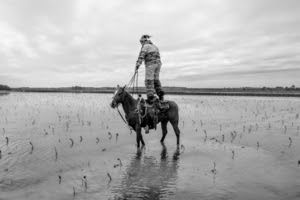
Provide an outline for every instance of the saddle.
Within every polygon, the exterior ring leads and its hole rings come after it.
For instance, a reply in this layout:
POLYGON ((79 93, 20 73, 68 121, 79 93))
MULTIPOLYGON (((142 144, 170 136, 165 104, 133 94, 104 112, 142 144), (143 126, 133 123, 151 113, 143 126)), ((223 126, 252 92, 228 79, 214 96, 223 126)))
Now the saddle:
POLYGON ((158 122, 158 117, 159 115, 163 115, 169 108, 169 102, 167 101, 162 101, 158 99, 154 99, 156 100, 151 104, 149 104, 142 98, 141 100, 140 98, 138 105, 137 110, 140 115, 140 119, 141 127, 145 127, 147 124, 149 127, 149 129, 156 129, 156 125, 158 122))

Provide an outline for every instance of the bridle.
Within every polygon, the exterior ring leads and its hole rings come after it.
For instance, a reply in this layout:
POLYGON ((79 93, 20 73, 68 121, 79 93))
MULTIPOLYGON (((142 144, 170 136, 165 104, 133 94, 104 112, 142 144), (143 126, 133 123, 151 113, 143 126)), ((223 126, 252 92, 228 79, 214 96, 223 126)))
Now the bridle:
MULTIPOLYGON (((127 85, 124 86, 123 89, 126 87, 130 88, 131 90, 132 88, 132 92, 138 94, 136 95, 141 96, 139 95, 138 86, 138 71, 137 69, 134 73, 134 74, 127 85)), ((131 128, 128 123, 125 119, 123 115, 121 113, 118 107, 120 103, 116 103, 115 96, 116 96, 118 92, 115 92, 113 99, 113 101, 118 105, 114 106, 116 107, 119 114, 121 118, 124 122, 129 128, 131 130, 132 130, 132 126, 131 128)))
POLYGON ((119 107, 120 103, 117 103, 115 99, 115 97, 117 93, 116 92, 113 98, 113 100, 116 104, 115 108, 117 108, 118 114, 119 114, 121 118, 128 127, 130 130, 131 132, 132 128, 133 127, 130 127, 128 123, 125 119, 121 112, 120 113, 119 107))

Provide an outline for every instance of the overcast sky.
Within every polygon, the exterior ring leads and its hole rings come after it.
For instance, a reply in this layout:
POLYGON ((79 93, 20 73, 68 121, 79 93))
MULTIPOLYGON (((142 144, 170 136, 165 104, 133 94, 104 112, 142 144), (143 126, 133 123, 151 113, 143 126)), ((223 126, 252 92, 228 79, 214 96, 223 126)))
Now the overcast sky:
MULTIPOLYGON (((160 49, 163 64, 160 78, 163 85, 168 86, 210 87, 277 86, 290 86, 294 84, 300 88, 300 1, 296 0, 185 0, 124 0, 120 1, 84 0, 0 0, 0 84, 6 84, 13 87, 25 86, 36 87, 58 87, 78 85, 85 86, 111 86, 127 84, 132 75, 140 48, 139 39, 142 34, 146 33, 152 35, 152 40, 160 49)), ((141 67, 139 81, 142 86, 144 77, 144 67, 141 67)))

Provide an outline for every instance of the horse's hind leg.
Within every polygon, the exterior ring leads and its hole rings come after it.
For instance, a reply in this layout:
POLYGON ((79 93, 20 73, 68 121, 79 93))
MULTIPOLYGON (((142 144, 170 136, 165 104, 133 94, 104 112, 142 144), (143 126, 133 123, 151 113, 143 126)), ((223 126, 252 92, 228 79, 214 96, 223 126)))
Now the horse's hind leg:
POLYGON ((177 141, 177 145, 181 144, 180 143, 180 130, 178 126, 178 120, 173 120, 175 121, 170 121, 170 123, 171 123, 173 128, 176 135, 177 141))
POLYGON ((168 131, 167 130, 167 125, 168 121, 162 121, 161 123, 162 133, 162 137, 160 141, 162 143, 164 143, 164 140, 166 136, 168 131))
POLYGON ((140 134, 140 139, 142 146, 145 146, 145 142, 144 142, 142 134, 140 134))
POLYGON ((140 137, 138 131, 136 131, 136 138, 137 146, 139 149, 140 145, 140 137))

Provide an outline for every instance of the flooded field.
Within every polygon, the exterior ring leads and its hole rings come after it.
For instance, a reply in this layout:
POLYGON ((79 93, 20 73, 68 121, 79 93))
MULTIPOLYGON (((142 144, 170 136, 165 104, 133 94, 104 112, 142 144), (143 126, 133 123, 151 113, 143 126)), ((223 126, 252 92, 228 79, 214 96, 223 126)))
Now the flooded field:
POLYGON ((47 199, 159 199, 267 199, 300 199, 300 98, 246 97, 195 96, 167 96, 166 98, 178 102, 180 112, 181 145, 177 149, 175 136, 170 124, 165 146, 160 145, 161 127, 145 136, 146 148, 136 149, 135 133, 130 131, 116 111, 109 107, 113 94, 27 93, 11 93, 0 97, 0 200, 28 199, 32 200, 47 199))

